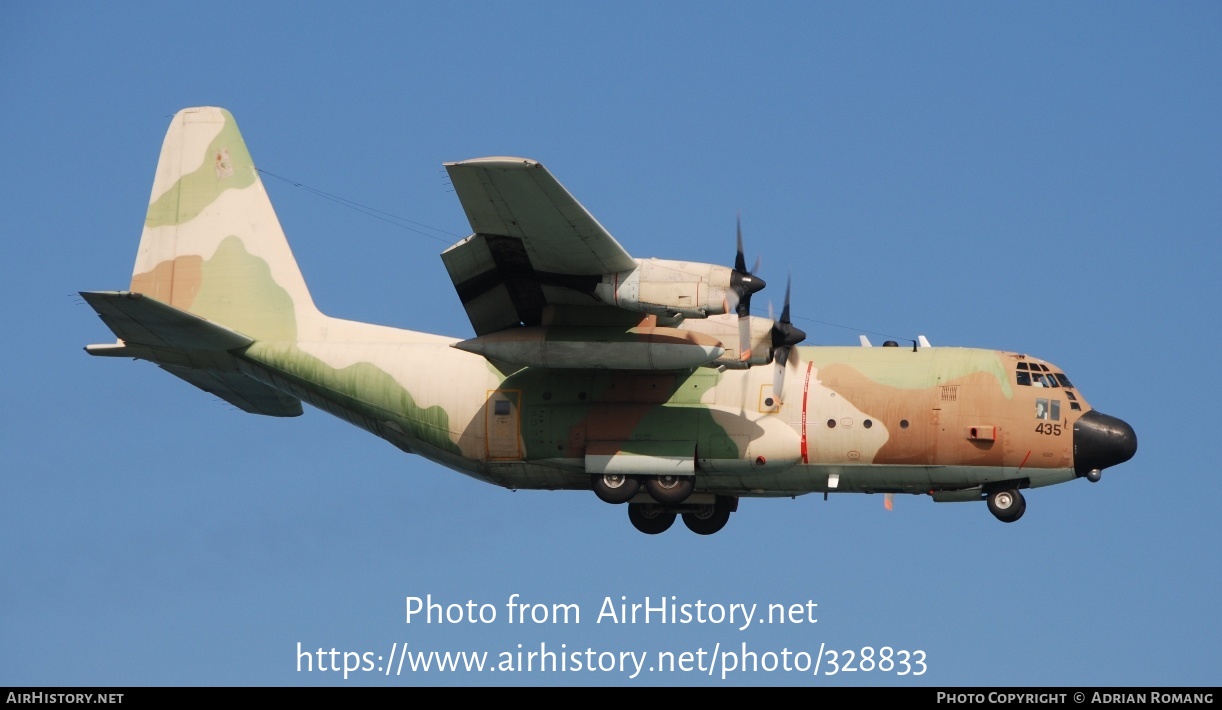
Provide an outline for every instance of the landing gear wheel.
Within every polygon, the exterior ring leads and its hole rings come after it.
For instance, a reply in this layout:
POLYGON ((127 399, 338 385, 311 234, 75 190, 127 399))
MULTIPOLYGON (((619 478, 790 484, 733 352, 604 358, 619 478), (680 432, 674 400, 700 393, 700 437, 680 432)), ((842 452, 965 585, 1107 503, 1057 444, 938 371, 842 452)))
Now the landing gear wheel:
POLYGON ((672 526, 676 518, 676 514, 672 512, 667 512, 662 506, 644 503, 633 503, 628 505, 628 514, 630 521, 637 530, 643 533, 654 535, 664 532, 672 526))
POLYGON ((728 522, 731 512, 730 500, 724 497, 718 496, 715 503, 699 506, 696 510, 682 514, 683 522, 692 532, 702 535, 711 535, 721 530, 728 522))
POLYGON ((640 486, 639 480, 623 474, 593 474, 592 479, 592 488, 599 499, 612 504, 621 504, 630 500, 638 493, 640 486))
POLYGON ((650 478, 645 481, 646 490, 654 500, 663 505, 675 505, 681 503, 689 497, 694 487, 694 476, 682 476, 669 474, 650 478))
POLYGON ((1025 498, 1015 489, 1004 489, 988 493, 987 504, 990 511, 998 520, 1008 523, 1014 522, 1021 518, 1026 509, 1025 498))

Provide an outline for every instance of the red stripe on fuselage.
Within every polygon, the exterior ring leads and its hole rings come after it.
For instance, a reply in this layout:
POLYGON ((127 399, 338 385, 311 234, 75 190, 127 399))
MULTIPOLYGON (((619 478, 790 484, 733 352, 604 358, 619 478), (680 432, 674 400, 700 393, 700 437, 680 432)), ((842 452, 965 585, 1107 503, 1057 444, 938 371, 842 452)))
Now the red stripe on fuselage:
POLYGON ((811 370, 813 366, 813 362, 808 362, 808 366, 804 384, 802 399, 801 429, 800 440, 800 448, 802 460, 804 464, 808 463, 807 424, 807 407, 811 370))

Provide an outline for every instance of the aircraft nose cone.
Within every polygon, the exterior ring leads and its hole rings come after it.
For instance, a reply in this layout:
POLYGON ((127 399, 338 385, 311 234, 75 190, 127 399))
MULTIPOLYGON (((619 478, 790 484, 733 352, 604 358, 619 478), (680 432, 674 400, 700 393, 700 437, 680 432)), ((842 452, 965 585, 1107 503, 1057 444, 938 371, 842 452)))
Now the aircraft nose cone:
POLYGON ((1125 462, 1133 457, 1137 448, 1137 440, 1133 428, 1121 419, 1092 410, 1083 415, 1074 423, 1073 432, 1075 470, 1078 475, 1085 475, 1094 470, 1099 470, 1125 462))

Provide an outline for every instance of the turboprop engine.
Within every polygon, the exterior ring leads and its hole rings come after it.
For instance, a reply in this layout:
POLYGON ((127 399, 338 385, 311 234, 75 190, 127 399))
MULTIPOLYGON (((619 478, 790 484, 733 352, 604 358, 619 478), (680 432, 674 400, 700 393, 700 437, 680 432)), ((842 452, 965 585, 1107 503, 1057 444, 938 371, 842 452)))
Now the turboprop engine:
POLYGON ((704 318, 729 312, 735 275, 734 270, 728 267, 705 263, 651 259, 639 259, 637 269, 604 275, 601 282, 594 289, 595 297, 607 304, 630 310, 669 316, 681 315, 686 318, 704 318))

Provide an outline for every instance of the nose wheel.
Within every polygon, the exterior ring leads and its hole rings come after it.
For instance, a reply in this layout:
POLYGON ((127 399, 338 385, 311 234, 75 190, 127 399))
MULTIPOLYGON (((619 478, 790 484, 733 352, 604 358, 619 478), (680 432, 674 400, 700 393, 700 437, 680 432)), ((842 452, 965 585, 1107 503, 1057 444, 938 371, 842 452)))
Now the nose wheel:
POLYGON ((1025 511, 1026 505, 1024 497, 1015 489, 1003 489, 993 491, 987 495, 987 503, 989 510, 998 520, 1008 523, 1014 522, 1021 518, 1025 511))

